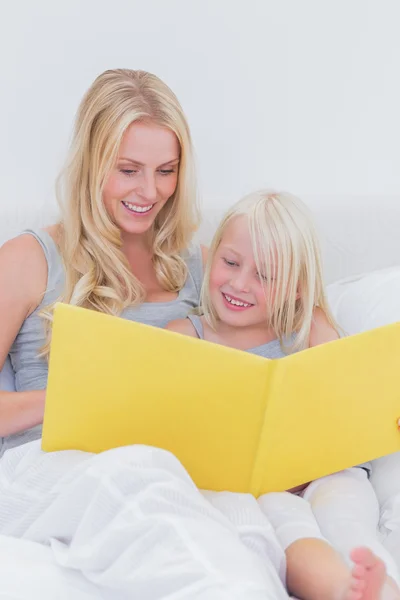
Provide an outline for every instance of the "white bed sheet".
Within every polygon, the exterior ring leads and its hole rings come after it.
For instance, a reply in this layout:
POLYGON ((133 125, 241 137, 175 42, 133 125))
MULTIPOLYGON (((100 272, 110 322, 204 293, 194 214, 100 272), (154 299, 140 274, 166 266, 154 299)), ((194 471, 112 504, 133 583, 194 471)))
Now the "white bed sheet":
POLYGON ((82 576, 79 572, 59 566, 56 562, 50 548, 31 541, 0 535, 0 600, 108 600, 113 600, 112 595, 101 590, 82 576))
POLYGON ((7 451, 0 462, 0 530, 1 540, 0 553, 6 555, 6 561, 0 561, 0 598, 79 600, 95 597, 103 599, 178 600, 288 600, 278 573, 284 578, 284 554, 268 521, 251 495, 229 495, 226 516, 203 497, 177 459, 167 452, 142 446, 119 448, 97 455, 75 451, 47 453, 40 451, 40 442, 36 441, 7 451))

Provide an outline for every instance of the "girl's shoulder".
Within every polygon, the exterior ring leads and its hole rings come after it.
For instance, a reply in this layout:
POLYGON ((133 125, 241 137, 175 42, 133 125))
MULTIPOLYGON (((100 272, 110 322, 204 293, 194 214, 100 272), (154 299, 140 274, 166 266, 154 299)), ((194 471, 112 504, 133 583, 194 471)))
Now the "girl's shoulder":
POLYGON ((314 310, 313 317, 311 325, 309 341, 309 347, 313 347, 321 344, 339 339, 339 335, 334 325, 330 321, 324 311, 319 307, 315 307, 314 310))
POLYGON ((180 319, 174 320, 166 325, 165 329, 178 333, 192 337, 197 337, 196 331, 190 319, 185 317, 184 319, 180 319))

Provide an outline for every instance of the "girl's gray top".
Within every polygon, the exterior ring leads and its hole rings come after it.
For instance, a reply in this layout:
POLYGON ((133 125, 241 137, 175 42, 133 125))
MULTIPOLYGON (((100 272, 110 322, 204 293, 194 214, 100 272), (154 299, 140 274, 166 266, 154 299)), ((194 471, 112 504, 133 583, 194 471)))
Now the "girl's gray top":
MULTIPOLYGON (((42 309, 50 305, 62 296, 65 275, 61 257, 56 244, 50 234, 43 230, 27 230, 22 233, 34 236, 41 246, 47 262, 48 270, 48 279, 45 293, 40 304, 32 314, 25 319, 9 353, 15 373, 15 383, 16 391, 28 391, 45 389, 47 384, 48 365, 46 360, 38 357, 38 353, 45 341, 45 332, 43 319, 39 314, 42 309)), ((184 286, 180 291, 177 298, 168 302, 143 303, 125 310, 120 317, 127 319, 162 328, 171 321, 186 317, 191 310, 198 306, 203 273, 201 246, 193 246, 182 254, 188 268, 188 275, 184 286)), ((41 425, 29 430, 3 438, 0 456, 7 449, 41 437, 41 425)))
MULTIPOLYGON (((245 351, 268 359, 275 359, 282 358, 286 355, 282 349, 278 338, 262 345, 247 350, 245 351)), ((195 315, 187 315, 192 324, 195 330, 197 335, 200 339, 204 339, 204 329, 202 321, 200 316, 195 315)))

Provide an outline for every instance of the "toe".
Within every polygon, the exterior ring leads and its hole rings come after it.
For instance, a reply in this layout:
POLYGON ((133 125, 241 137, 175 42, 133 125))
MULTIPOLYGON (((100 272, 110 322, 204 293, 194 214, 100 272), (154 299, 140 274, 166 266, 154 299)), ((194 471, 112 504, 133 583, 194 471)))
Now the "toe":
POLYGON ((361 579, 352 579, 350 583, 350 589, 355 592, 361 592, 365 589, 366 585, 365 580, 361 579))
POLYGON ((352 570, 352 577, 353 577, 357 579, 361 579, 365 578, 366 573, 366 569, 363 565, 357 564, 355 564, 352 570))
POLYGON ((381 561, 374 555, 372 551, 367 548, 362 547, 360 548, 355 548, 351 553, 351 559, 358 565, 363 565, 366 569, 370 569, 378 565, 381 561))

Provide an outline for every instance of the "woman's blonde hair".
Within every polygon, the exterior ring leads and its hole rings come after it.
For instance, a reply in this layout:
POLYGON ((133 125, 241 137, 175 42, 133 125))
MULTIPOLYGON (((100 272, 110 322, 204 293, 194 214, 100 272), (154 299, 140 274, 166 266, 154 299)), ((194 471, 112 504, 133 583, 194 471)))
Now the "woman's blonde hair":
MULTIPOLYGON (((167 128, 174 132, 180 144, 180 161, 177 187, 173 195, 157 216, 152 233, 153 261, 157 278, 164 289, 175 293, 183 287, 187 274, 186 266, 180 254, 189 244, 199 220, 193 151, 189 128, 182 109, 176 97, 167 85, 154 75, 144 71, 118 69, 106 71, 97 78, 84 96, 78 111, 69 158, 58 180, 58 192, 62 213, 59 245, 66 273, 64 295, 59 299, 64 302, 114 315, 120 314, 125 308, 142 302, 145 298, 143 286, 132 273, 127 260, 121 249, 122 244, 120 232, 107 213, 102 200, 103 186, 116 161, 121 140, 128 127, 135 121, 150 122, 167 128)), ((51 321, 52 306, 44 311, 44 317, 51 321)), ((42 354, 48 355, 50 336, 50 331, 42 354)))
POLYGON ((291 352, 308 346, 314 309, 318 306, 323 310, 331 324, 336 327, 326 299, 323 282, 319 243, 309 211, 299 199, 290 194, 263 190, 248 195, 230 209, 223 219, 213 239, 209 252, 201 298, 201 310, 211 327, 216 327, 217 315, 211 301, 209 285, 211 271, 215 255, 228 225, 232 220, 240 216, 246 216, 251 237, 255 261, 258 273, 262 274, 266 281, 265 291, 268 305, 267 324, 273 329, 285 350, 291 352))

